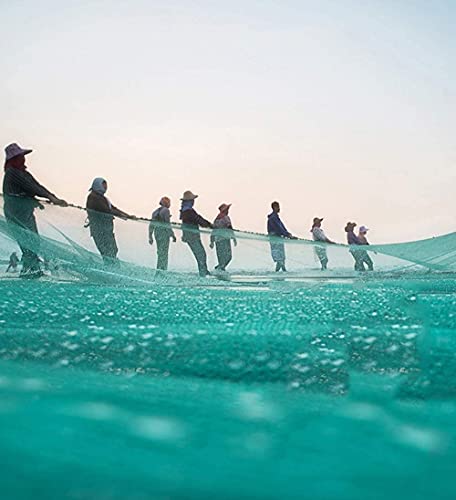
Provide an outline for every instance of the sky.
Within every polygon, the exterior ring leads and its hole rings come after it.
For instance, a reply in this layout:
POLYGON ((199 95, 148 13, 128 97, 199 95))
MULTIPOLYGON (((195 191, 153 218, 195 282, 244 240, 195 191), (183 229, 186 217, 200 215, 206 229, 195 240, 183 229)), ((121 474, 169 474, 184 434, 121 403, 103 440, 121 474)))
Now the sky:
POLYGON ((35 149, 27 159, 29 170, 54 193, 72 203, 83 204, 94 176, 108 179, 110 200, 125 211, 148 217, 163 194, 172 197, 174 220, 178 219, 179 198, 187 188, 199 194, 196 209, 208 219, 214 219, 221 202, 233 203, 231 214, 235 228, 264 232, 271 201, 278 200, 282 206, 282 218, 292 233, 308 238, 312 217, 325 217, 326 234, 336 241, 344 241, 344 223, 352 220, 371 228, 370 240, 377 243, 413 240, 456 231, 456 64, 456 0, 412 1, 286 0, 174 1, 20 1, 0 0, 2 24, 0 98, 0 137, 3 145, 13 142, 35 149))

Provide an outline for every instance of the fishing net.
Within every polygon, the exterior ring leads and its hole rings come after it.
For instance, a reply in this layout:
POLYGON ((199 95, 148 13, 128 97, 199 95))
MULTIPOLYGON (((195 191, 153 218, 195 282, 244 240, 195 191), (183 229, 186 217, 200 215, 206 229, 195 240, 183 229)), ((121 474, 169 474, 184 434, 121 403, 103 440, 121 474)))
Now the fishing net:
MULTIPOLYGON (((214 273, 217 278, 243 283, 252 282, 260 279, 269 280, 286 279, 290 282, 306 278, 354 278, 361 275, 353 270, 356 254, 365 254, 373 262, 377 278, 379 273, 385 278, 392 272, 396 277, 406 272, 418 274, 427 271, 452 272, 456 270, 456 233, 415 242, 362 247, 349 247, 345 245, 318 243, 302 239, 292 240, 242 231, 231 232, 217 229, 218 238, 230 239, 234 235, 235 240, 231 240, 233 258, 225 273, 214 273), (285 253, 288 274, 274 273, 273 253, 276 246, 285 253), (321 273, 321 255, 328 259, 328 270, 321 273)), ((5 261, 13 250, 17 249, 17 242, 40 255, 45 262, 54 262, 54 266, 72 273, 78 273, 86 279, 114 278, 114 276, 147 281, 154 278, 157 261, 157 243, 150 245, 148 241, 149 221, 145 219, 127 220, 116 218, 114 223, 120 267, 104 266, 89 229, 86 225, 87 213, 82 207, 71 207, 63 208, 43 203, 42 210, 35 210, 40 236, 13 223, 8 224, 4 216, 0 220, 0 234, 2 238, 1 255, 5 261)), ((186 279, 194 277, 198 266, 188 245, 183 241, 182 224, 173 224, 172 228, 176 237, 176 242, 170 244, 168 272, 160 272, 160 279, 186 279)), ((187 233, 199 233, 207 255, 208 266, 211 271, 217 266, 217 254, 210 244, 213 230, 199 229, 186 228, 187 233)), ((154 227, 159 228, 166 225, 154 220, 154 227)), ((111 216, 99 214, 108 223, 111 216)))
MULTIPOLYGON (((156 271, 156 244, 148 245, 148 220, 114 220, 120 262, 103 262, 85 225, 86 212, 76 207, 61 208, 45 204, 36 214, 40 236, 0 218, 0 257, 7 266, 9 255, 20 246, 38 254, 46 275, 40 280, 14 279, 19 273, 5 273, 0 283, 0 460, 2 471, 2 493, 5 498, 310 498, 315 499, 454 498, 456 491, 453 476, 456 453, 456 361, 456 323, 455 238, 453 234, 418 242, 368 247, 376 270, 356 273, 350 249, 344 245, 326 245, 329 269, 321 272, 313 241, 284 240, 288 273, 275 273, 268 236, 236 231, 237 245, 227 272, 199 278, 195 259, 183 239, 181 225, 172 226, 178 242, 170 244, 169 271, 156 271)), ((200 231, 211 272, 218 261, 210 246, 211 231, 200 231)))

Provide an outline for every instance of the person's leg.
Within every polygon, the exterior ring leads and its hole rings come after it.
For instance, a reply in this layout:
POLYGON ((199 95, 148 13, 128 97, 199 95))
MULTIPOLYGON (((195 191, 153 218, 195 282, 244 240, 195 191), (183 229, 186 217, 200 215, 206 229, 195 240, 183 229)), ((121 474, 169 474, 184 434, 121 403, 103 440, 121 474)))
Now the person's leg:
POLYGON ((230 263, 232 259, 232 251, 231 240, 227 240, 226 242, 225 257, 224 265, 225 269, 230 263))
POLYGON ((362 255, 358 254, 357 257, 358 267, 358 271, 359 271, 363 272, 367 270, 366 269, 364 265, 364 260, 362 255))
POLYGON ((326 270, 327 269, 328 259, 326 249, 322 249, 321 255, 320 256, 321 268, 322 270, 326 270))
POLYGON ((215 269, 223 271, 224 269, 225 271, 224 262, 224 256, 223 241, 217 241, 215 245, 216 245, 216 252, 218 263, 216 267, 215 265, 215 269))
POLYGON ((223 240, 216 243, 217 256, 219 264, 217 268, 224 271, 230 262, 232 258, 231 244, 230 240, 223 240))
POLYGON ((320 257, 321 270, 325 270, 327 269, 328 259, 323 257, 321 259, 320 257))
POLYGON ((110 265, 118 265, 117 255, 118 253, 118 249, 114 233, 109 232, 106 236, 106 252, 105 256, 104 261, 110 265))
POLYGON ((207 256, 204 248, 200 239, 199 238, 187 242, 190 248, 196 259, 200 276, 205 276, 210 274, 207 268, 207 256))
POLYGON ((110 232, 97 232, 92 234, 95 244, 99 252, 102 257, 105 264, 113 264, 116 260, 118 250, 114 234, 110 232))
POLYGON ((354 259, 354 267, 355 271, 360 271, 364 270, 364 265, 360 261, 360 257, 358 252, 354 251, 350 253, 352 254, 352 256, 354 259))
POLYGON ((285 249, 285 245, 284 243, 280 243, 279 252, 280 254, 281 268, 283 272, 287 272, 287 270, 285 266, 286 256, 285 249))
POLYGON ((40 278, 43 274, 38 253, 40 246, 40 241, 35 217, 32 212, 24 221, 19 221, 16 225, 19 236, 17 240, 22 252, 22 267, 20 276, 26 278, 40 278))
POLYGON ((168 260, 170 240, 168 236, 164 238, 156 238, 157 246, 157 269, 162 270, 168 270, 168 260))
POLYGON ((274 262, 276 262, 276 272, 279 272, 281 270, 286 271, 285 264, 285 247, 283 243, 281 242, 275 242, 270 244, 271 246, 271 254, 274 262))
POLYGON ((367 266, 369 271, 373 271, 374 267, 373 262, 371 258, 367 252, 365 252, 364 260, 364 264, 365 262, 367 266))

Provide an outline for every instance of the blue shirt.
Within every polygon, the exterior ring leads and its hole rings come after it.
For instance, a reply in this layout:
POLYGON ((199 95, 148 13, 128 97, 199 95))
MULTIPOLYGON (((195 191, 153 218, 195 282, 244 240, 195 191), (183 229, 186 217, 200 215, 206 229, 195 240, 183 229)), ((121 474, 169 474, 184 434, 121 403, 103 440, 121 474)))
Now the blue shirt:
POLYGON ((267 228, 268 235, 272 235, 286 237, 291 237, 291 235, 286 228, 280 218, 278 213, 274 212, 268 215, 267 228))

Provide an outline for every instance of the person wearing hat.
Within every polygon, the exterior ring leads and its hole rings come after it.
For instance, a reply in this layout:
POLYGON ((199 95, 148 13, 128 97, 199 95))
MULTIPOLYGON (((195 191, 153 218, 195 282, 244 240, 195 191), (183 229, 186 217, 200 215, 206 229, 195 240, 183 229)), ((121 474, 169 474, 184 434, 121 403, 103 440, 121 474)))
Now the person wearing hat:
POLYGON ((31 153, 32 149, 23 149, 16 142, 5 147, 5 157, 3 186, 4 204, 4 214, 12 234, 22 251, 22 268, 20 276, 24 278, 36 278, 42 276, 39 258, 37 254, 39 250, 39 242, 38 231, 34 211, 36 207, 44 208, 35 197, 45 198, 55 205, 64 206, 68 205, 65 200, 60 199, 42 185, 28 172, 25 160, 25 156, 31 153))
MULTIPOLYGON (((366 250, 364 250, 360 252, 361 259, 363 263, 363 268, 365 263, 366 264, 369 271, 373 271, 374 269, 374 265, 372 260, 369 254, 366 250)), ((358 235, 357 236, 360 243, 360 245, 369 245, 369 243, 367 239, 367 232, 370 230, 365 226, 361 226, 359 229, 358 235)))
POLYGON ((232 258, 232 252, 231 239, 236 247, 237 243, 229 214, 230 204, 223 203, 223 204, 219 206, 219 213, 215 219, 213 224, 214 230, 211 236, 211 240, 210 247, 213 248, 215 243, 218 264, 214 269, 221 271, 225 271, 232 258))
POLYGON ((114 232, 114 217, 118 217, 124 219, 135 218, 115 207, 105 195, 108 188, 107 182, 104 178, 98 177, 93 180, 86 203, 86 208, 88 216, 88 221, 85 227, 89 227, 91 236, 105 263, 113 263, 117 258, 118 249, 114 232))
POLYGON ((168 260, 170 240, 171 238, 176 243, 176 237, 171 226, 171 215, 170 211, 171 201, 169 197, 162 197, 159 203, 159 207, 153 212, 149 226, 149 244, 153 246, 154 238, 153 240, 154 233, 157 246, 157 270, 168 270, 168 260))
POLYGON ((286 273, 285 261, 286 257, 285 252, 285 246, 283 242, 279 240, 279 238, 298 239, 288 231, 279 216, 280 210, 280 204, 276 201, 271 203, 272 212, 268 215, 267 226, 267 231, 269 236, 272 237, 270 241, 271 255, 273 260, 276 264, 276 272, 282 271, 286 273))
POLYGON ((193 207, 196 199, 199 196, 189 191, 185 191, 181 200, 180 218, 182 222, 182 241, 188 244, 197 262, 200 277, 210 275, 207 266, 207 255, 201 240, 199 227, 213 228, 211 223, 196 212, 193 207))
MULTIPOLYGON (((322 242, 323 243, 334 244, 325 234, 321 226, 324 219, 316 217, 313 220, 313 224, 311 230, 312 236, 314 241, 322 242)), ((319 259, 321 266, 321 270, 326 270, 327 268, 328 260, 326 248, 325 246, 315 246, 314 249, 316 257, 319 259)))
POLYGON ((354 269, 357 271, 366 271, 364 264, 362 254, 363 250, 356 249, 356 246, 360 246, 361 243, 358 237, 354 232, 354 230, 357 225, 355 222, 347 222, 345 229, 345 231, 347 234, 347 242, 350 246, 350 252, 355 260, 355 264, 354 269))

